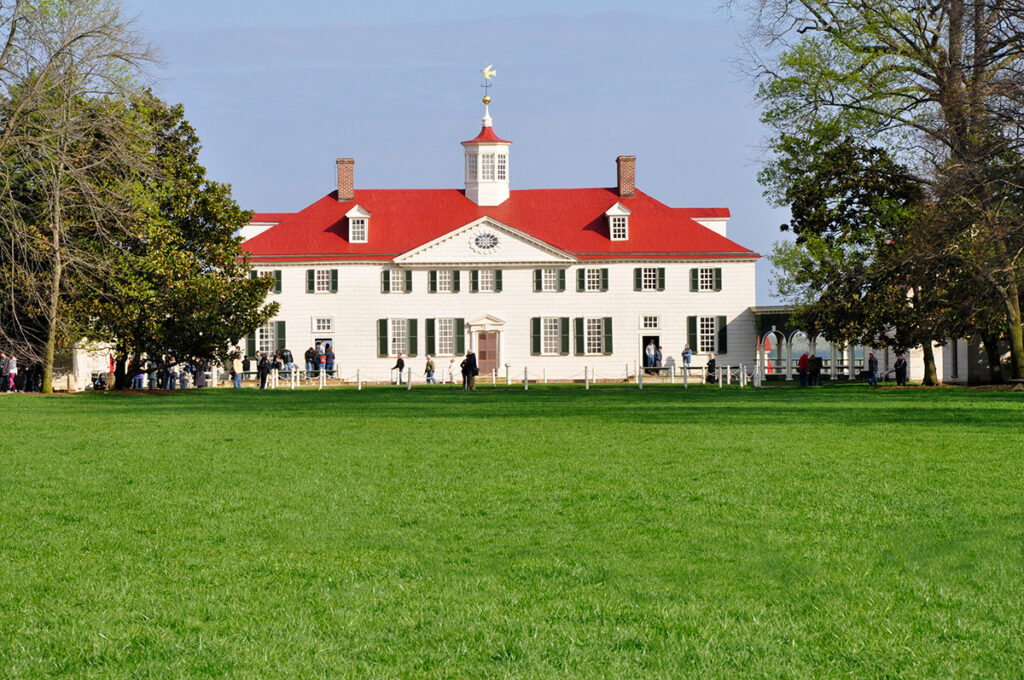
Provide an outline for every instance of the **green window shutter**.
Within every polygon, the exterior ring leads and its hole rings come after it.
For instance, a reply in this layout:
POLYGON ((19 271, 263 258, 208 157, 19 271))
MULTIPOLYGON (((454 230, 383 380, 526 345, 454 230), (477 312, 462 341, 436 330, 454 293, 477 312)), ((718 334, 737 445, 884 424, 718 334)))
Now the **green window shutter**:
POLYGON ((405 280, 405 293, 411 293, 413 289, 413 274, 412 270, 407 270, 404 272, 405 280))
POLYGON ((254 357, 256 352, 256 339, 255 332, 246 337, 246 354, 250 357, 254 357))
POLYGON ((566 290, 566 269, 558 269, 558 291, 562 292, 566 290))
POLYGON ((534 292, 541 292, 543 287, 543 275, 541 269, 534 269, 534 292))
POLYGON ((377 322, 377 332, 378 356, 383 357, 388 355, 388 319, 379 319, 377 322))
POLYGON ((249 274, 249 278, 252 279, 257 279, 258 277, 258 272, 255 270, 250 270, 249 274))
POLYGON ((657 288, 660 292, 665 290, 665 268, 658 268, 657 273, 657 288))
POLYGON ((460 292, 460 270, 452 270, 452 292, 456 293, 460 292))
POLYGON ((502 270, 496 268, 495 273, 495 292, 502 292, 502 270))
POLYGON ((609 287, 608 283, 609 279, 608 268, 601 268, 601 291, 604 292, 608 291, 609 287))
POLYGON ((428 293, 437 293, 437 270, 430 270, 428 273, 428 293))
POLYGON ((273 292, 278 293, 282 292, 282 270, 274 270, 273 274, 275 281, 273 289, 273 292))
POLYGON ((603 354, 608 355, 613 354, 612 329, 612 317, 603 317, 603 354))
POLYGON ((455 351, 456 355, 465 355, 465 322, 464 318, 455 318, 455 351))
MULTIPOLYGON (((696 268, 690 268, 690 292, 697 292, 699 288, 699 270, 696 268)), ((690 349, 694 349, 692 345, 690 349)))
POLYGON ((286 322, 282 321, 278 321, 276 324, 276 350, 280 350, 286 348, 286 322))
POLYGON ((475 293, 479 292, 479 270, 471 270, 471 292, 475 293))
POLYGON ((584 329, 584 320, 581 316, 574 319, 575 351, 575 355, 583 355, 585 352, 584 329))
POLYGON ((568 355, 570 351, 570 319, 567 317, 560 317, 560 355, 568 355))
POLYGON ((338 269, 331 269, 331 277, 330 292, 335 294, 338 290, 338 269))
POLYGON ((531 320, 531 355, 541 355, 541 344, 542 340, 541 335, 541 317, 533 317, 531 320))
POLYGON ((381 291, 385 294, 390 293, 390 270, 384 269, 381 273, 381 291))
POLYGON ((634 268, 634 291, 642 291, 642 268, 634 268))
POLYGON ((436 320, 433 318, 429 318, 425 320, 425 353, 430 356, 433 356, 436 352, 435 329, 436 320))
POLYGON ((416 356, 418 353, 418 323, 417 319, 410 319, 407 321, 408 327, 408 356, 416 356))
POLYGON ((586 289, 586 272, 585 268, 580 268, 577 272, 577 292, 584 292, 586 289))
POLYGON ((697 340, 697 317, 693 316, 687 316, 687 333, 688 343, 693 353, 698 353, 699 351, 697 340))
POLYGON ((722 268, 714 268, 714 291, 722 291, 722 268))
POLYGON ((309 268, 306 272, 306 293, 315 293, 315 270, 309 268))
POLYGON ((717 351, 722 354, 727 353, 727 316, 718 316, 716 324, 718 339, 718 346, 717 351))

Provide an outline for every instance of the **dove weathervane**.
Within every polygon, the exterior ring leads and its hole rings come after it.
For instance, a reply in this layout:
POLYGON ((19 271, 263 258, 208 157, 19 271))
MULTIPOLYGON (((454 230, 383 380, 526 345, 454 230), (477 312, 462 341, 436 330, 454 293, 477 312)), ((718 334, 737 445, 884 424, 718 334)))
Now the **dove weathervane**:
POLYGON ((481 85, 485 90, 484 104, 489 104, 490 100, 489 89, 492 85, 491 80, 497 75, 497 71, 493 67, 493 63, 480 70, 486 81, 481 85))

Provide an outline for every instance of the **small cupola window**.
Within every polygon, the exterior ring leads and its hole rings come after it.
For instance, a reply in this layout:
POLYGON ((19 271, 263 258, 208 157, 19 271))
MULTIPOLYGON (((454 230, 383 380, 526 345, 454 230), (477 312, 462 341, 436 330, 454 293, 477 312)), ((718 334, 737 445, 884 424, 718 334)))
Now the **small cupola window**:
POLYGON ((629 239, 629 219, 631 212, 629 209, 620 203, 615 203, 605 214, 608 220, 610 240, 617 241, 624 241, 629 239))
POLYGON ((348 234, 350 243, 368 243, 368 225, 371 214, 360 206, 356 205, 345 215, 348 220, 348 234))

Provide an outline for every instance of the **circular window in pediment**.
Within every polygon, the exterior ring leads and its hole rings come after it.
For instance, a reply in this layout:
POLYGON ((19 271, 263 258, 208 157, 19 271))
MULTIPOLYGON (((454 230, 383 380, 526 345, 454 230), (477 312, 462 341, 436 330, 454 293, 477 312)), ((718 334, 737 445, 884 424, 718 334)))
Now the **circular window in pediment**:
POLYGON ((499 246, 499 239, 497 235, 491 232, 483 232, 477 234, 473 239, 472 243, 475 249, 483 253, 493 252, 499 246))

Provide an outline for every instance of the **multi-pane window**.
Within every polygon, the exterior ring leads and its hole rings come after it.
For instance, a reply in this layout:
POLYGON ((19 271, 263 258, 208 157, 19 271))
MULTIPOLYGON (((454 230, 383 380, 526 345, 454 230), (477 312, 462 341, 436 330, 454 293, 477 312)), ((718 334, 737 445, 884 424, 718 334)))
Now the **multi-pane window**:
POLYGON ((507 154, 497 154, 497 163, 496 172, 497 180, 502 181, 506 180, 507 174, 507 154))
POLYGON ((602 354, 604 350, 604 330, 602 318, 587 318, 585 321, 585 350, 586 354, 602 354))
POLYGON ((333 332, 333 317, 314 317, 312 326, 315 333, 322 333, 333 332))
POLYGON ((256 330, 256 346, 258 352, 265 353, 273 353, 276 348, 276 323, 269 322, 256 330))
POLYGON ((436 353, 439 355, 454 355, 455 341, 455 320, 451 318, 440 318, 436 320, 436 353))
POLYGON ((611 240, 628 240, 628 218, 625 216, 611 216, 611 240))
POLYGON ((400 354, 406 354, 408 351, 408 319, 390 319, 390 350, 392 355, 400 354))
POLYGON ((658 290, 658 268, 642 268, 642 290, 648 291, 653 290, 658 290))
POLYGON ((715 272, 714 268, 707 267, 709 268, 699 268, 698 273, 698 291, 711 291, 715 290, 715 272))
POLYGON ((554 268, 542 269, 542 290, 546 292, 559 291, 559 270, 554 268))
POLYGON ((452 270, 437 270, 437 292, 452 292, 453 289, 452 284, 452 270))
POLYGON ((349 233, 350 241, 356 243, 367 243, 367 222, 366 218, 349 218, 349 233))
POLYGON ((477 163, 478 159, 476 154, 468 154, 466 158, 467 162, 467 179, 470 181, 477 181, 477 163))
POLYGON ((658 316, 642 316, 642 329, 658 329, 660 326, 660 320, 658 316))
POLYGON ((405 270, 393 269, 389 272, 390 276, 390 281, 389 290, 393 293, 405 293, 405 270))
POLYGON ((495 270, 479 270, 478 277, 478 290, 481 292, 495 292, 496 288, 495 281, 495 270))
POLYGON ((710 353, 716 351, 717 324, 715 316, 703 316, 698 318, 698 346, 697 351, 701 353, 710 353))
POLYGON ((480 155, 480 179, 483 181, 493 181, 495 178, 495 153, 486 153, 480 155))
POLYGON ((332 271, 328 269, 319 269, 315 271, 315 292, 331 292, 331 287, 332 271))
POLYGON ((602 291, 602 272, 600 268, 588 268, 586 271, 586 291, 602 291))
POLYGON ((552 318, 544 317, 541 322, 542 338, 542 354, 551 355, 560 353, 561 347, 561 323, 560 319, 556 317, 552 318))

